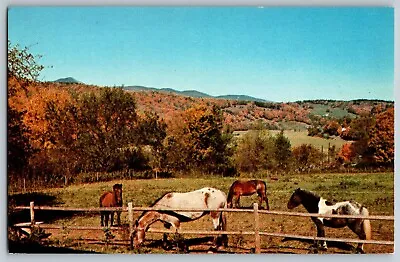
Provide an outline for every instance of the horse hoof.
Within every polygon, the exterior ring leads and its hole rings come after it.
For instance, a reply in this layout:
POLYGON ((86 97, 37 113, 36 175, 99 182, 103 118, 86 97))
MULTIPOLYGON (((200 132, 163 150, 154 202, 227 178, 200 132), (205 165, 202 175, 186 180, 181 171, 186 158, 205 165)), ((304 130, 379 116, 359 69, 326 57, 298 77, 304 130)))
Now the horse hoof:
POLYGON ((224 250, 224 246, 221 246, 217 247, 217 250, 220 251, 224 250))
POLYGON ((359 248, 357 248, 356 251, 357 254, 365 254, 365 251, 359 248))

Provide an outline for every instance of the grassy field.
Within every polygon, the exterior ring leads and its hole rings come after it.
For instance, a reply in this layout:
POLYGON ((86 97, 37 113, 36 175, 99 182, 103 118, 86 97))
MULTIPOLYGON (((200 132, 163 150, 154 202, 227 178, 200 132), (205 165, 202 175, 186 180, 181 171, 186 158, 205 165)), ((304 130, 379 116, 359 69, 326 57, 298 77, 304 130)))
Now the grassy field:
MULTIPOLYGON (((306 131, 300 131, 286 130, 285 129, 284 134, 289 140, 292 148, 298 146, 302 144, 310 144, 320 150, 322 146, 325 153, 329 152, 328 151, 329 146, 335 146, 338 151, 347 141, 344 140, 339 137, 337 137, 330 139, 326 139, 318 137, 314 137, 308 136, 308 132, 306 131)), ((269 133, 273 136, 274 136, 280 132, 279 130, 270 130, 269 133)), ((239 137, 247 132, 248 131, 236 131, 239 137)))
MULTIPOLYGON (((285 174, 272 179, 268 177, 264 178, 268 184, 268 193, 271 210, 280 210, 287 211, 286 204, 293 190, 299 187, 314 191, 323 197, 334 201, 353 200, 364 204, 373 215, 394 215, 394 178, 393 173, 375 173, 373 174, 318 174, 290 176, 285 174)), ((228 192, 230 186, 236 178, 219 178, 215 177, 204 179, 169 179, 147 180, 128 180, 70 186, 62 189, 52 189, 26 194, 14 194, 9 198, 17 200, 17 204, 26 204, 33 200, 41 200, 43 205, 49 205, 69 207, 97 207, 99 197, 102 192, 110 189, 114 183, 122 183, 124 190, 123 198, 125 207, 129 201, 135 206, 149 206, 156 199, 167 192, 174 191, 185 192, 209 186, 228 192)), ((124 228, 112 232, 115 237, 112 244, 105 245, 105 234, 101 231, 90 231, 50 230, 52 234, 50 240, 53 246, 70 248, 74 250, 92 251, 106 253, 133 253, 128 247, 127 213, 123 212, 122 217, 124 228)), ((315 226, 309 218, 262 215, 260 225, 262 231, 315 236, 316 232, 315 226)), ((284 241, 280 238, 262 237, 262 253, 309 253, 310 242, 296 240, 284 241)), ((70 226, 99 226, 100 222, 99 214, 92 214, 78 215, 69 216, 47 217, 41 218, 52 224, 70 226)), ((238 213, 227 213, 228 230, 252 230, 254 222, 252 214, 238 213)), ((229 236, 229 245, 224 252, 235 253, 250 253, 254 243, 254 237, 248 236, 229 236)), ((373 239, 380 240, 394 240, 394 227, 393 222, 371 220, 373 231, 373 239)), ((161 238, 160 234, 148 233, 146 237, 145 245, 140 252, 147 253, 167 253, 156 244, 161 238)), ((211 219, 207 216, 196 221, 182 224, 182 229, 198 229, 205 230, 212 229, 211 219)), ((342 229, 327 229, 325 234, 329 237, 357 238, 348 228, 342 229)), ((364 250, 369 253, 384 253, 393 252, 393 246, 370 245, 366 244, 364 250)), ((336 246, 332 244, 326 253, 352 253, 348 245, 336 246)), ((189 251, 195 253, 202 253, 208 251, 210 243, 193 244, 189 251)), ((257 200, 256 196, 241 198, 241 206, 251 206, 253 202, 257 200)), ((202 240, 197 236, 185 236, 185 238, 195 240, 202 240)), ((163 228, 161 222, 156 222, 153 226, 157 228, 163 228)), ((302 206, 292 211, 306 212, 302 206)), ((135 217, 141 214, 136 212, 135 217)), ((39 210, 37 216, 40 217, 39 210)))
POLYGON ((331 106, 319 104, 313 104, 313 109, 311 112, 311 114, 322 116, 330 116, 336 118, 340 118, 347 117, 354 118, 355 116, 354 114, 350 113, 346 110, 339 108, 332 108, 331 106))

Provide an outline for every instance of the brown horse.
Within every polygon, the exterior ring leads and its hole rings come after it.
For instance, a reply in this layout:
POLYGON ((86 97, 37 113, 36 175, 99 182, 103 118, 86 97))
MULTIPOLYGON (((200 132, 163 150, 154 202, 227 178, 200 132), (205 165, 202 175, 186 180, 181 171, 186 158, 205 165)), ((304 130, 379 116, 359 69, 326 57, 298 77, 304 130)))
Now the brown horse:
POLYGON ((237 180, 231 185, 228 196, 227 201, 227 205, 230 209, 233 205, 233 198, 236 198, 235 205, 235 207, 240 207, 240 197, 243 196, 249 196, 255 194, 256 192, 259 198, 259 202, 260 208, 262 208, 262 204, 264 200, 266 204, 266 209, 269 210, 269 205, 266 190, 267 187, 265 182, 260 180, 253 180, 245 181, 237 180))
MULTIPOLYGON (((100 203, 100 207, 122 207, 123 202, 122 199, 122 184, 114 184, 113 189, 113 191, 111 191, 105 192, 101 195, 99 203, 100 203)), ((114 212, 112 211, 101 211, 101 226, 105 226, 103 222, 105 219, 105 225, 107 228, 108 226, 109 216, 110 218, 110 226, 114 225, 113 224, 114 216, 114 212)), ((120 216, 121 212, 117 210, 117 221, 118 227, 120 224, 120 216)))

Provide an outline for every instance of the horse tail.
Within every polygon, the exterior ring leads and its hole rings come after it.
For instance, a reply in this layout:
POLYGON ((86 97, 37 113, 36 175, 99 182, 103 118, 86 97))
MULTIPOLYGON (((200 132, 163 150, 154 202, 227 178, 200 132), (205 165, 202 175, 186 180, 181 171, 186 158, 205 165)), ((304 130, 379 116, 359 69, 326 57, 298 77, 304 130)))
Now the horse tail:
POLYGON ((229 191, 227 199, 227 205, 230 209, 232 207, 232 203, 234 195, 234 188, 236 183, 237 182, 233 183, 229 190, 229 191))
POLYGON ((265 181, 262 180, 261 182, 263 183, 264 189, 263 189, 266 195, 267 188, 267 185, 265 181))
MULTIPOLYGON (((371 228, 370 220, 368 219, 364 219, 363 222, 362 227, 363 225, 363 230, 365 234, 366 238, 366 240, 371 240, 372 237, 371 228)), ((361 209, 361 215, 366 216, 370 215, 367 209, 368 208, 363 207, 361 209)))

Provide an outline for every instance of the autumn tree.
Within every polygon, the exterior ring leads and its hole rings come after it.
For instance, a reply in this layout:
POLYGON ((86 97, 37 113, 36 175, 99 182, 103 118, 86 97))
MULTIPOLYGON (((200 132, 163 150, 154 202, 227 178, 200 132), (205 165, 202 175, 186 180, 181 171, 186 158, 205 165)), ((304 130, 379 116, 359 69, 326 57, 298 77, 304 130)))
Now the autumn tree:
POLYGON ((353 160, 357 155, 356 150, 354 146, 354 143, 345 143, 340 150, 337 155, 339 163, 344 164, 346 164, 352 162, 353 160))
POLYGON ((30 156, 33 152, 32 148, 29 142, 30 130, 29 126, 24 123, 24 117, 27 111, 22 108, 17 106, 18 102, 17 101, 20 95, 26 96, 26 85, 28 81, 36 80, 40 73, 40 72, 44 67, 37 63, 38 56, 35 56, 29 52, 29 48, 26 47, 22 49, 17 45, 12 45, 8 39, 7 62, 7 92, 8 96, 7 111, 7 162, 9 174, 19 173, 26 165, 30 156))
POLYGON ((368 157, 372 157, 374 163, 381 165, 394 165, 394 108, 391 108, 386 111, 377 114, 374 126, 368 130, 368 138, 367 147, 364 156, 368 157))
POLYGON ((29 158, 33 151, 29 143, 29 139, 28 137, 29 131, 28 127, 24 124, 22 120, 23 112, 20 112, 8 106, 7 123, 8 123, 7 132, 7 165, 9 172, 20 172, 25 167, 27 163, 29 158))

